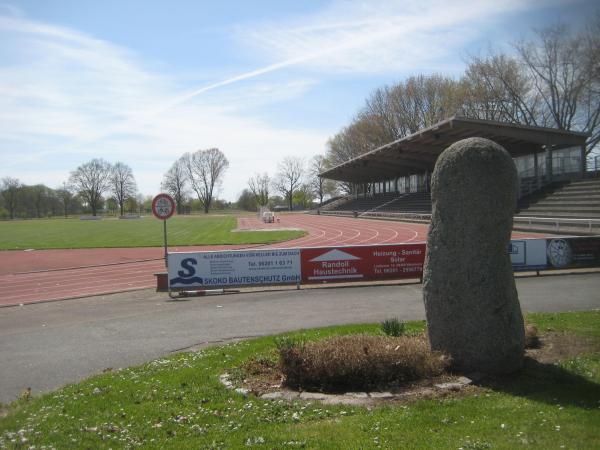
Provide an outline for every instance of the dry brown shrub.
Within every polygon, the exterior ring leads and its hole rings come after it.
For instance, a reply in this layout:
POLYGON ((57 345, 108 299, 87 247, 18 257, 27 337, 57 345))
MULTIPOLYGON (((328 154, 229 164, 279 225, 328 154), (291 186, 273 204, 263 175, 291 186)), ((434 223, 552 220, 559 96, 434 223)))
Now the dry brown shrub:
POLYGON ((283 346, 279 347, 281 368, 285 376, 285 384, 294 388, 335 392, 355 390, 372 390, 399 385, 406 382, 440 375, 449 364, 449 359, 440 352, 432 352, 425 336, 408 336, 394 337, 366 335, 365 334, 334 337, 324 340, 302 344, 283 346))

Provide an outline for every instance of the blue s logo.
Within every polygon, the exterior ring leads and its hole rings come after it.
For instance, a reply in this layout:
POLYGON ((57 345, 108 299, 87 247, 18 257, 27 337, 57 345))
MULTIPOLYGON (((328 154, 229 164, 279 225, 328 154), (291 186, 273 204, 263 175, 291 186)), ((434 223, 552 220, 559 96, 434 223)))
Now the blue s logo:
POLYGON ((178 284, 187 286, 194 285, 203 285, 203 280, 201 277, 195 276, 196 272, 195 266, 197 266, 198 262, 195 258, 186 258, 181 261, 180 266, 182 270, 178 270, 176 278, 170 279, 170 285, 176 285, 178 284))
POLYGON ((183 277, 185 278, 192 277, 196 272, 194 267, 193 266, 197 265, 197 261, 195 259, 191 258, 186 258, 181 261, 181 267, 187 271, 181 270, 179 270, 178 273, 179 277, 183 277))

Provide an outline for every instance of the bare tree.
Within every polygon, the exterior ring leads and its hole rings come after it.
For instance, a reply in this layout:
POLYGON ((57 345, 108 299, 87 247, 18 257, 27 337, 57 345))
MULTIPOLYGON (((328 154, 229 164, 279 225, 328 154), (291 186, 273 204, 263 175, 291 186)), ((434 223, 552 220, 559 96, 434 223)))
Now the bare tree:
POLYGON ((183 206, 187 196, 187 184, 186 165, 185 158, 180 158, 174 162, 170 169, 164 174, 162 185, 162 189, 174 197, 176 205, 177 213, 182 214, 183 210, 183 206))
POLYGON ((293 195, 300 185, 302 177, 304 173, 304 161, 298 157, 288 157, 290 156, 284 158, 282 162, 278 166, 278 171, 273 182, 274 189, 282 194, 287 200, 289 210, 292 211, 293 207, 293 195))
POLYGON ((201 150, 197 151, 192 154, 187 153, 182 157, 184 162, 188 179, 191 185, 203 207, 205 213, 208 213, 213 199, 213 194, 215 186, 222 181, 222 177, 230 164, 224 154, 216 148, 212 148, 207 150, 201 150))
POLYGON ((68 217, 71 207, 74 201, 73 187, 67 184, 68 183, 63 183, 62 187, 56 189, 56 195, 60 202, 62 206, 65 218, 68 217))
POLYGON ((258 208, 262 207, 267 205, 269 200, 269 188, 271 181, 269 175, 266 173, 262 174, 256 173, 248 180, 248 186, 251 193, 258 208))
POLYGON ((22 187, 21 183, 18 179, 9 177, 2 178, 1 192, 5 205, 8 210, 10 219, 14 219, 16 210, 18 205, 18 198, 19 192, 22 187))
POLYGON ((598 45, 598 41, 588 41, 584 33, 572 33, 564 25, 556 25, 536 32, 536 41, 520 42, 515 46, 524 65, 527 69, 532 80, 534 92, 542 98, 551 125, 562 130, 575 130, 591 133, 586 143, 588 153, 600 142, 600 94, 594 87, 594 73, 598 64, 591 55, 598 54, 598 49, 590 48, 589 44, 598 45))
POLYGON ((343 129, 328 141, 327 159, 333 167, 388 143, 406 136, 455 114, 463 103, 463 89, 460 83, 440 75, 423 76, 419 75, 397 84, 376 89, 366 101, 364 106, 349 126, 343 129))
POLYGON ((465 116, 470 117, 512 123, 517 123, 536 126, 545 126, 547 121, 543 114, 542 99, 532 91, 532 83, 523 69, 521 63, 515 58, 500 54, 491 56, 487 58, 473 58, 461 80, 464 91, 462 111, 465 116))
POLYGON ((127 200, 135 196, 137 189, 136 183, 133 174, 132 169, 127 165, 121 162, 118 162, 112 166, 110 180, 111 186, 111 190, 113 194, 120 211, 120 215, 123 216, 124 212, 124 207, 127 200))
POLYGON ((522 124, 552 127, 564 130, 582 131, 591 134, 586 143, 587 154, 600 142, 600 37, 600 14, 584 31, 572 32, 563 25, 556 25, 537 31, 534 39, 515 43, 516 56, 512 57, 502 54, 494 54, 484 58, 473 58, 463 77, 462 82, 465 93, 462 111, 468 116, 522 124))
POLYGON ((102 194, 111 188, 111 165, 103 159, 94 159, 89 162, 82 165, 72 172, 70 176, 69 183, 76 189, 79 194, 91 209, 93 215, 96 216, 98 208, 102 200, 102 194))
POLYGON ((319 204, 321 205, 325 196, 328 195, 334 195, 336 188, 336 184, 332 180, 328 180, 318 176, 330 166, 327 158, 323 155, 315 155, 311 160, 309 164, 309 185, 311 188, 313 193, 319 200, 319 204))
POLYGON ((459 83, 448 77, 434 74, 427 76, 421 75, 410 77, 402 82, 375 90, 366 101, 365 105, 359 114, 359 118, 374 121, 372 128, 377 129, 377 138, 376 147, 416 132, 421 129, 432 125, 456 113, 462 102, 462 91, 459 83))

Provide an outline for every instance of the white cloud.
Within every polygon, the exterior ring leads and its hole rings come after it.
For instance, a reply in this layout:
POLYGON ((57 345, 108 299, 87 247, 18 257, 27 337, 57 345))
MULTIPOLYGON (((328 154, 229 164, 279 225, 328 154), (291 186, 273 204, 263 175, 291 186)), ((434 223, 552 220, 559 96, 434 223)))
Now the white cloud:
POLYGON ((61 184, 76 166, 96 156, 112 161, 120 160, 132 166, 142 192, 150 194, 158 192, 162 175, 182 152, 218 146, 231 161, 224 183, 223 195, 233 201, 253 172, 275 171, 277 161, 287 154, 312 154, 322 151, 328 133, 321 131, 275 128, 249 114, 254 109, 271 102, 289 100, 303 94, 315 84, 314 80, 297 78, 269 81, 253 80, 226 90, 207 93, 201 100, 180 103, 172 101, 181 96, 177 80, 148 71, 133 53, 108 43, 69 29, 35 22, 22 17, 0 16, 0 148, 3 161, 0 176, 15 175, 27 183, 61 184))
POLYGON ((267 59, 298 64, 310 69, 322 72, 361 73, 381 73, 404 72, 439 66, 440 60, 456 54, 465 43, 482 36, 487 24, 508 14, 562 2, 541 0, 524 1, 520 0, 435 0, 431 1, 413 0, 379 1, 361 2, 337 1, 328 8, 315 14, 285 22, 266 22, 259 26, 239 28, 237 34, 241 45, 248 45, 267 59))

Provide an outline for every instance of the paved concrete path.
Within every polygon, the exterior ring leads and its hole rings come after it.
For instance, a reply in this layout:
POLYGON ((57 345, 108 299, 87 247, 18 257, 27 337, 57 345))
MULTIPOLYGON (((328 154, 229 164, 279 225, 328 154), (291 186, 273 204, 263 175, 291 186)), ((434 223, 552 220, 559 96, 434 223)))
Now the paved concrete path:
MULTIPOLYGON (((30 387, 35 394, 54 389, 97 373, 108 367, 117 368, 141 363, 179 350, 237 338, 272 334, 296 329, 348 323, 375 322, 396 316, 408 320, 425 318, 420 283, 412 285, 330 288, 259 292, 196 298, 184 301, 167 301, 167 296, 148 290, 0 309, 0 402, 8 402, 16 398, 23 388, 30 387)), ((600 273, 570 275, 558 275, 518 279, 517 283, 523 311, 548 311, 588 310, 600 308, 600 273)))

